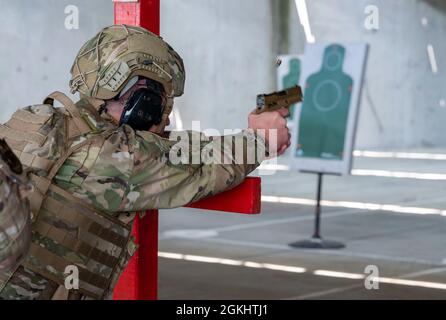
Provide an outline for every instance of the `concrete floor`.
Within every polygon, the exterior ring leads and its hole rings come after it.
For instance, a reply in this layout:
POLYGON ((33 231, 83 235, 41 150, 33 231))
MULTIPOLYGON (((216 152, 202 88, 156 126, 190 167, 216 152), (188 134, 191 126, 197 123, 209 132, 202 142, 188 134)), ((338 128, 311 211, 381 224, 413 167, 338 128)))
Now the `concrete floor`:
MULTIPOLYGON (((160 257, 160 299, 446 299, 446 217, 439 214, 416 214, 416 208, 446 209, 446 180, 427 180, 360 176, 324 177, 323 200, 398 205, 409 210, 405 213, 388 211, 352 209, 341 205, 337 207, 329 206, 323 207, 322 220, 322 235, 326 238, 339 240, 346 244, 346 248, 338 250, 291 249, 287 244, 311 236, 314 221, 313 206, 305 205, 263 202, 261 215, 242 215, 182 208, 160 211, 160 253, 166 257, 160 257), (382 280, 379 284, 379 289, 366 289, 365 268, 371 265, 376 267, 382 280), (231 263, 240 265, 229 265, 224 261, 206 258, 234 259, 231 263), (292 272, 285 267, 300 267, 299 272, 292 272), (165 253, 183 254, 188 256, 170 256, 165 253)), ((262 177, 262 194, 309 199, 314 199, 317 179, 314 175, 280 170, 273 175, 262 177)), ((445 161, 421 160, 355 158, 354 169, 364 169, 434 173, 446 173, 445 161)))

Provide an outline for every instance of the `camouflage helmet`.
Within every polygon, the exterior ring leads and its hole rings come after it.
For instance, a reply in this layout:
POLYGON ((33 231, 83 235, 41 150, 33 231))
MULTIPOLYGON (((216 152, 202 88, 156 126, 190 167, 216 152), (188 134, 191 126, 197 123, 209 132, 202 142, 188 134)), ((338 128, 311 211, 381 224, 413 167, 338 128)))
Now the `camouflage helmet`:
POLYGON ((77 55, 71 70, 72 77, 70 81, 71 93, 78 92, 88 98, 103 100, 111 99, 118 95, 130 80, 139 75, 160 82, 163 86, 168 97, 182 96, 184 89, 185 71, 182 59, 162 38, 141 27, 122 25, 113 25, 102 30, 93 38, 85 43, 77 55))
POLYGON ((2 279, 3 280, 1 276, 13 271, 21 263, 28 251, 31 241, 31 221, 29 203, 26 198, 27 194, 30 190, 30 186, 23 182, 22 165, 3 139, 0 139, 0 284, 2 279))

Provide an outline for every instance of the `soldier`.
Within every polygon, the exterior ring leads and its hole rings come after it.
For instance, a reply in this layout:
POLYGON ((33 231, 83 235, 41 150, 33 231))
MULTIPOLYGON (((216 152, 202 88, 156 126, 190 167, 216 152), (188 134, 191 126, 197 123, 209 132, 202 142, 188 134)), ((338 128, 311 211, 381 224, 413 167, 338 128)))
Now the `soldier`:
POLYGON ((96 299, 109 298, 121 272, 136 249, 130 234, 134 214, 150 209, 179 207, 236 186, 265 159, 266 151, 273 155, 283 153, 290 144, 290 138, 285 118, 289 112, 285 109, 258 115, 250 114, 248 120, 249 129, 231 137, 230 141, 242 139, 243 160, 255 151, 257 159, 251 163, 235 161, 234 150, 227 140, 220 137, 206 137, 198 133, 187 132, 187 137, 193 138, 199 136, 201 143, 188 149, 176 148, 179 141, 166 138, 168 134, 164 130, 173 105, 173 99, 183 94, 185 75, 182 59, 163 39, 140 27, 120 25, 105 28, 81 48, 71 70, 70 86, 73 93, 79 92, 81 100, 74 104, 63 94, 56 92, 48 96, 42 105, 34 105, 18 110, 6 124, 0 127, 0 136, 6 139, 27 169, 34 188, 30 201, 32 216, 32 242, 25 260, 0 291, 0 299, 78 299, 82 297, 96 299), (205 161, 173 161, 176 156, 190 160, 209 146, 226 160, 223 164, 205 161), (69 289, 65 284, 67 268, 75 266, 80 281, 69 289), (257 129, 276 130, 277 143, 273 143, 266 131, 257 129), (53 106, 54 100, 61 102, 64 107, 59 109, 53 106))

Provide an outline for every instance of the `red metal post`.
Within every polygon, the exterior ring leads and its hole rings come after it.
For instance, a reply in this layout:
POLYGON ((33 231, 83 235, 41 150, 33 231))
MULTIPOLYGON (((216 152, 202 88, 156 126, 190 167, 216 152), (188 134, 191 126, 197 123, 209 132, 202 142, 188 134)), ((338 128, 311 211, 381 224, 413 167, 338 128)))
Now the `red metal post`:
POLYGON ((160 0, 144 0, 126 1, 114 0, 115 4, 114 3, 115 24, 124 24, 144 27, 145 28, 158 35, 159 35, 160 31, 160 0))
MULTIPOLYGON (((158 210, 149 210, 142 219, 136 216, 132 232, 139 247, 126 269, 121 276, 112 297, 116 300, 146 300, 157 299, 158 263, 158 210)), ((199 201, 187 206, 193 208, 250 214, 260 213, 260 178, 247 178, 241 185, 233 189, 210 198, 199 201)), ((141 26, 157 34, 160 30, 160 0, 115 0, 115 24, 124 24, 141 26)))
MULTIPOLYGON (((153 300, 157 299, 158 274, 158 210, 149 210, 143 218, 136 217, 133 227, 133 234, 139 247, 137 251, 119 280, 114 292, 113 298, 117 300, 121 299, 132 300, 153 300)), ((141 0, 134 2, 125 2, 115 1, 114 7, 115 17, 114 23, 141 26, 157 34, 160 32, 160 0, 141 0)))
POLYGON ((116 300, 157 300, 158 261, 158 210, 148 210, 144 218, 136 217, 134 223, 132 232, 138 245, 138 249, 121 276, 117 285, 116 285, 113 297, 116 300))

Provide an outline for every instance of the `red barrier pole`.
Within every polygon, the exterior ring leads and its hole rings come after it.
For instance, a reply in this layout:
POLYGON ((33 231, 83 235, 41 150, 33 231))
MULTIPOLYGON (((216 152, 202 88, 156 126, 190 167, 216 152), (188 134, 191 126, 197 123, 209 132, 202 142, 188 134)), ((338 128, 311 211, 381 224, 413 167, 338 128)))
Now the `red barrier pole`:
MULTIPOLYGON (((115 289, 113 298, 116 300, 153 300, 157 299, 158 274, 158 210, 148 210, 142 220, 137 216, 135 219, 132 232, 139 247, 137 251, 126 269, 123 273, 115 289)), ((141 26, 159 35, 160 29, 160 0, 142 0, 135 2, 125 2, 115 1, 114 7, 115 17, 114 23, 141 26)))
MULTIPOLYGON (((116 285, 113 297, 116 300, 152 300, 157 299, 158 271, 158 210, 148 210, 143 218, 136 217, 134 223, 132 232, 139 247, 137 251, 116 285)), ((241 185, 231 190, 189 205, 188 207, 203 209, 249 214, 255 214, 260 213, 260 187, 261 183, 260 178, 247 178, 241 185)), ((157 34, 160 30, 160 0, 137 0, 129 2, 129 0, 115 0, 115 24, 124 24, 141 26, 157 34)))

